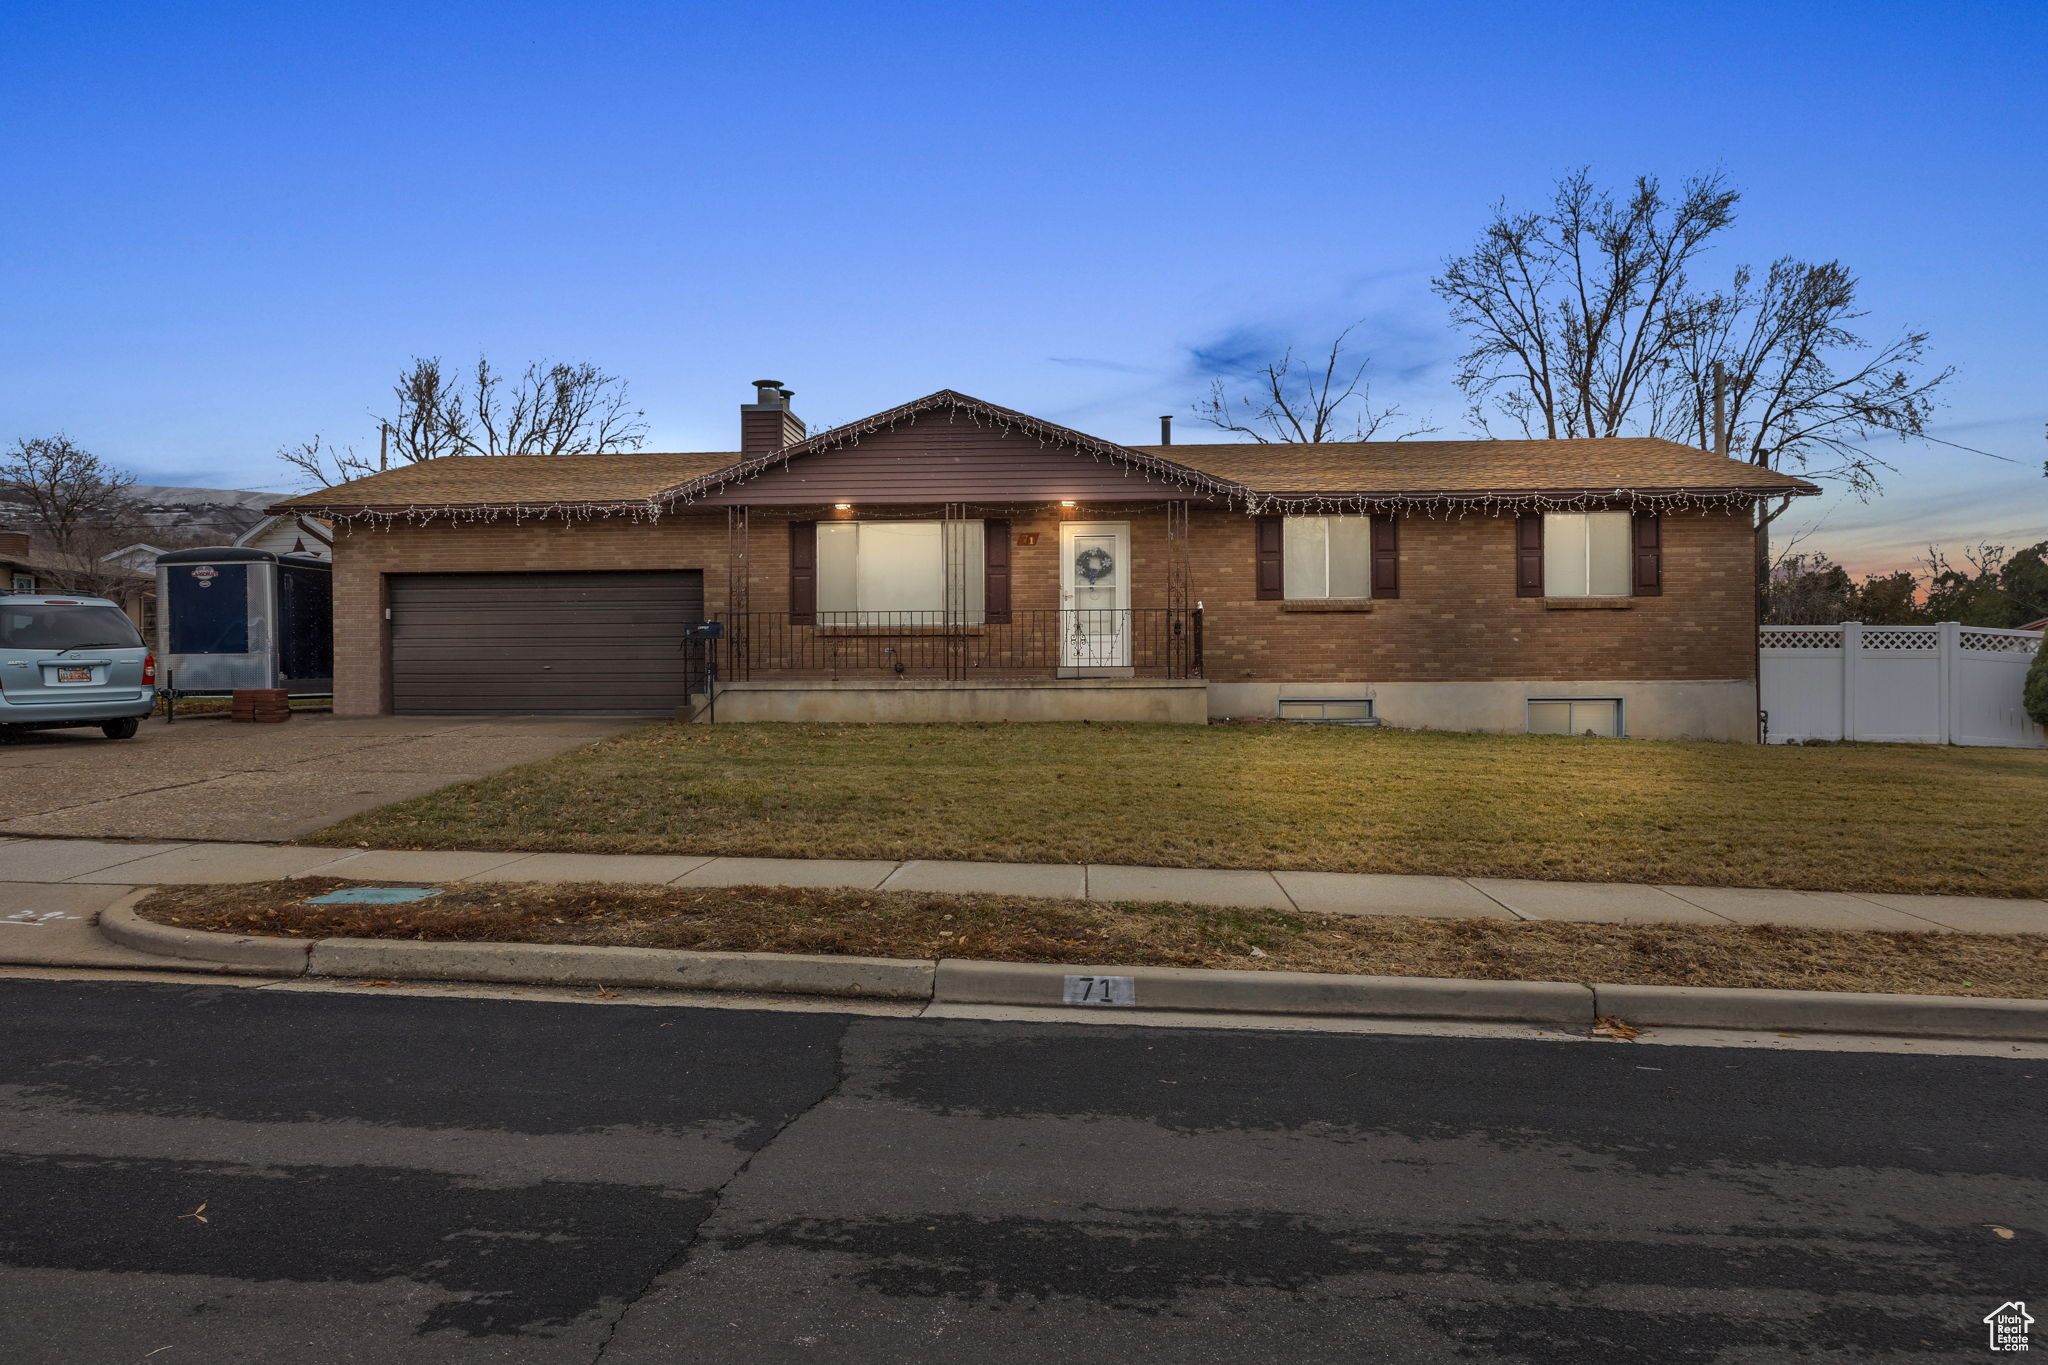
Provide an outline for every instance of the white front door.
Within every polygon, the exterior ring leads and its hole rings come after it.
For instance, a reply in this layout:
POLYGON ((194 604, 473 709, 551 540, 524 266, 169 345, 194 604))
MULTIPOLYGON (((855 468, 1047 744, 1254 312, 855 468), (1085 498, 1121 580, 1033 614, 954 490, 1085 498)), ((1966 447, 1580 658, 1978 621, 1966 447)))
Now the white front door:
POLYGON ((1061 665, 1068 668, 1125 668, 1131 664, 1130 631, 1129 523, 1063 523, 1060 530, 1062 626, 1061 665))

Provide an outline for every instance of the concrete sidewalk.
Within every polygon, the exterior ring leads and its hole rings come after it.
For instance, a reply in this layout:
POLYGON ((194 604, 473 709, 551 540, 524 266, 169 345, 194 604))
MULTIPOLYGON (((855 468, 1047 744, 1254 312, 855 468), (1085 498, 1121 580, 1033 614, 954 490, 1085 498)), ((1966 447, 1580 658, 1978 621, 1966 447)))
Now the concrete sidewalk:
POLYGON ((1809 928, 2048 933, 2048 901, 1937 896, 1310 872, 1000 863, 479 852, 352 851, 284 845, 0 838, 0 936, 33 921, 66 896, 111 901, 127 888, 152 885, 244 882, 314 875, 374 881, 593 881, 685 886, 769 885, 1016 894, 1108 900, 1153 900, 1324 913, 1655 924, 1777 924, 1809 928))

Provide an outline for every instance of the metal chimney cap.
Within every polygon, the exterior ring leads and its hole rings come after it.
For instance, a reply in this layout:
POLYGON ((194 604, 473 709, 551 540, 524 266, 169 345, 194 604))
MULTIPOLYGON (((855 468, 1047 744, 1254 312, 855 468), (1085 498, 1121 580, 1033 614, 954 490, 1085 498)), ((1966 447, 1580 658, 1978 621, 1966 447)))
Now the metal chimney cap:
POLYGON ((757 388, 768 389, 779 389, 782 381, 770 379, 751 381, 752 385, 757 388))

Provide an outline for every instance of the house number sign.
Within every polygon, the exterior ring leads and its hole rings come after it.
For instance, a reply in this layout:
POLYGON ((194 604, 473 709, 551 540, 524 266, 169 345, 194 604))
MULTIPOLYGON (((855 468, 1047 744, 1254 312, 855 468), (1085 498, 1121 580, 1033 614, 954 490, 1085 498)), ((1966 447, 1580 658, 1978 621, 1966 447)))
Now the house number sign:
POLYGON ((1135 978, 1127 976, 1089 976, 1072 974, 1064 976, 1063 1003, 1070 1005, 1116 1006, 1134 1006, 1136 1002, 1135 978))

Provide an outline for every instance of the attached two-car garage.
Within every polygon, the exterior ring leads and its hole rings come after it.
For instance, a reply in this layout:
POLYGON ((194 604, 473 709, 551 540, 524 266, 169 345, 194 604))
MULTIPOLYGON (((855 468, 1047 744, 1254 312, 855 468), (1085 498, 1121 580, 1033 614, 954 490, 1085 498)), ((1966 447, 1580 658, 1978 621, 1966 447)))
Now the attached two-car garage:
POLYGON ((393 575, 387 578, 391 707, 398 714, 669 713, 687 701, 697 655, 681 646, 684 624, 704 619, 703 573, 689 570, 654 572, 498 573, 393 575))

